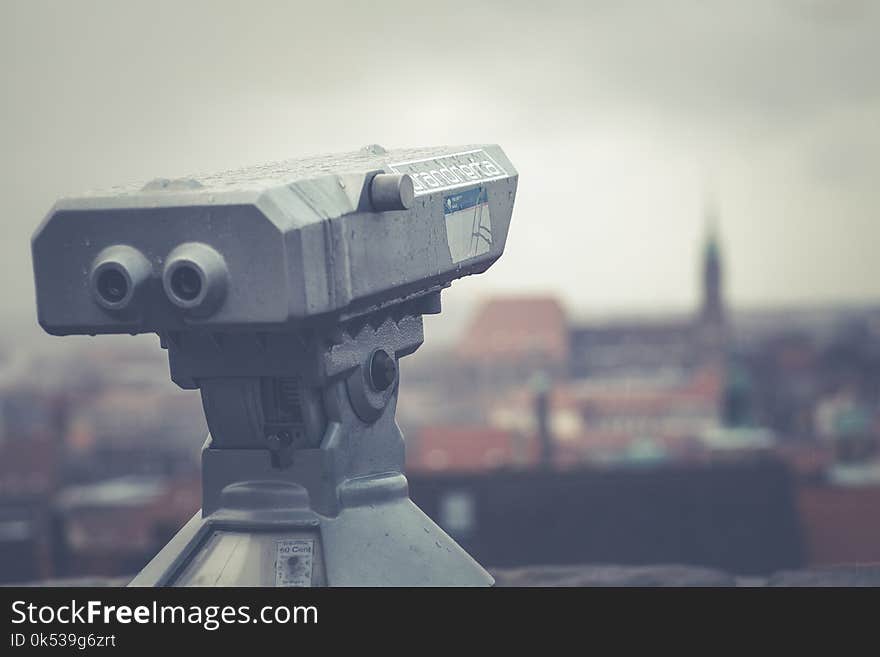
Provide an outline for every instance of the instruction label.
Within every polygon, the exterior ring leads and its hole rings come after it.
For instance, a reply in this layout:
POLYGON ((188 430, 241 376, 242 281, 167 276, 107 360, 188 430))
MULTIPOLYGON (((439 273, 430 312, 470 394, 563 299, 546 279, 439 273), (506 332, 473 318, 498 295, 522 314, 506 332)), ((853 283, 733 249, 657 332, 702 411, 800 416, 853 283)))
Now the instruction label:
POLYGON ((310 587, 312 583, 312 578, 314 555, 314 541, 310 539, 284 539, 276 542, 275 581, 275 587, 310 587))
POLYGON ((448 243, 452 260, 456 263, 487 253, 492 246, 492 228, 487 193, 483 186, 461 192, 444 196, 443 204, 448 243))

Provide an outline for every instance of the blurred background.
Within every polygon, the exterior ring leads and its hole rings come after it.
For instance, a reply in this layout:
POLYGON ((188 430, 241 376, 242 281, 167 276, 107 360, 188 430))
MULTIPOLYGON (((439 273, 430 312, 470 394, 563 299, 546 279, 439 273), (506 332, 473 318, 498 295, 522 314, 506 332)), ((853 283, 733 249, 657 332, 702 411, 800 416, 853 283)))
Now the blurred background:
POLYGON ((486 567, 542 564, 682 564, 710 566, 738 575, 765 575, 781 569, 880 561, 880 262, 880 183, 880 7, 869 1, 802 0, 706 2, 451 0, 443 2, 5 1, 0 4, 0 275, 0 582, 135 573, 200 506, 198 454, 206 432, 198 394, 175 388, 156 336, 51 339, 36 326, 29 238, 56 198, 95 187, 230 168, 379 143, 387 147, 499 142, 521 174, 506 255, 484 275, 444 291, 444 314, 426 318, 426 345, 403 363, 398 420, 406 436, 411 496, 486 567))

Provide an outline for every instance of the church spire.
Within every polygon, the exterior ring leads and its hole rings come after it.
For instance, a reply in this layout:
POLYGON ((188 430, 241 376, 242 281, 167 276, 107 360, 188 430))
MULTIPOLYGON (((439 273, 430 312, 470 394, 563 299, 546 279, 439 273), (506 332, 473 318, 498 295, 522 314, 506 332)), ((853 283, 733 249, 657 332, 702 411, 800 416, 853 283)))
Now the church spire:
POLYGON ((722 290, 722 270, 721 257, 718 233, 718 210, 713 198, 707 195, 704 208, 705 241, 703 255, 702 280, 702 296, 701 319, 702 323, 707 325, 720 326, 724 323, 724 308, 722 290))

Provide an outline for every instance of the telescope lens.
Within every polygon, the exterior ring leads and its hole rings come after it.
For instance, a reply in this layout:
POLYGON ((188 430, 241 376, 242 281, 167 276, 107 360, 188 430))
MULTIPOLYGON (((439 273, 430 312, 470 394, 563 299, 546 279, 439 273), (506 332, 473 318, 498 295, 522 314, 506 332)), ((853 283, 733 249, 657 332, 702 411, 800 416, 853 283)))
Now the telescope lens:
POLYGON ((170 302, 185 312, 191 317, 206 317, 214 313, 223 302, 226 294, 228 273, 223 258, 210 246, 194 242, 188 242, 177 246, 169 255, 163 268, 162 281, 163 288, 170 302))
POLYGON ((94 301, 105 310, 111 312, 130 310, 138 305, 137 299, 144 284, 152 274, 152 266, 141 252, 127 245, 113 245, 103 249, 93 261, 89 278, 89 285, 94 301))
POLYGON ((174 294, 185 301, 191 301, 197 298, 201 292, 202 288, 202 282, 201 277, 197 271, 192 267, 187 265, 180 265, 173 273, 171 277, 171 284, 174 294))
POLYGON ((125 276, 117 269, 113 268, 109 268, 101 272, 97 281, 97 288, 100 295, 109 303, 118 303, 124 299, 128 292, 128 283, 125 276))

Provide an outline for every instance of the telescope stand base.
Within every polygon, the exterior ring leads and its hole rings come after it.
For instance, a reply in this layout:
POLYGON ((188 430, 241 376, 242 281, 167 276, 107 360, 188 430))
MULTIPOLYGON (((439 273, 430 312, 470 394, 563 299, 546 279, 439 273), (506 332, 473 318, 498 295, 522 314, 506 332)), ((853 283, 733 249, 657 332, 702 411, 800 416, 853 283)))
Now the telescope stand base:
POLYGON ((221 510, 205 518, 198 512, 132 581, 128 586, 335 586, 492 586, 494 579, 451 538, 413 503, 407 496, 377 503, 345 508, 335 517, 320 516, 309 509, 293 509, 283 518, 221 510))

